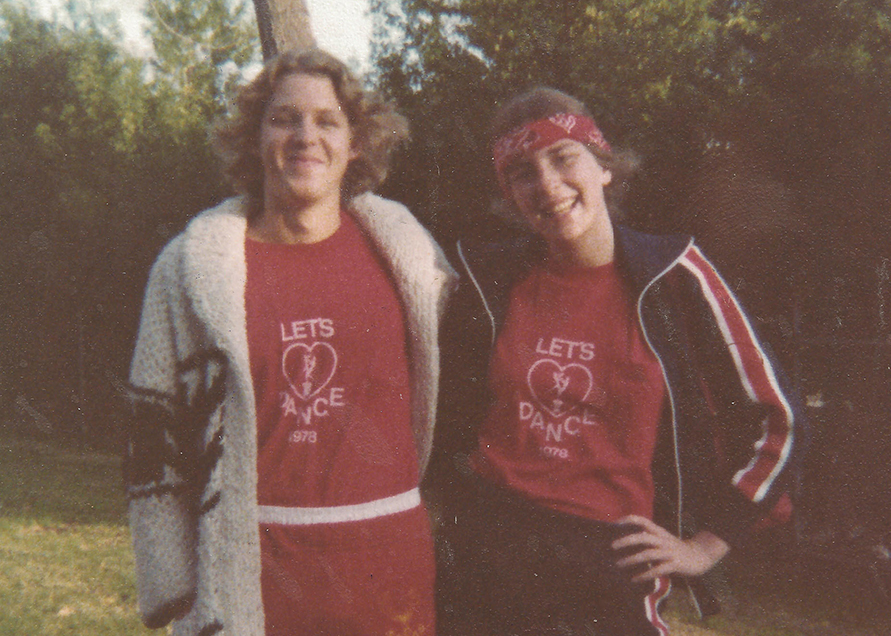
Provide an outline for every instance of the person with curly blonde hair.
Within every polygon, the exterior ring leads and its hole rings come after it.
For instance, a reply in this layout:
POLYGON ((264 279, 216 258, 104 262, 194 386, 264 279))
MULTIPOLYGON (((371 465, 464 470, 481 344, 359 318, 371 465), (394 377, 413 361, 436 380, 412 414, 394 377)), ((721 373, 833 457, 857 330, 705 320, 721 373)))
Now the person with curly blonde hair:
POLYGON ((134 413, 125 465, 142 618, 151 628, 172 624, 172 634, 254 636, 434 633, 434 564, 430 524, 418 487, 430 455, 439 374, 437 334, 442 311, 455 275, 434 240, 405 207, 370 193, 385 179, 394 149, 408 137, 407 123, 381 95, 365 89, 340 61, 321 50, 282 53, 239 93, 234 114, 214 128, 215 141, 228 178, 239 195, 197 216, 161 253, 150 275, 131 372, 134 413))
POLYGON ((356 155, 349 163, 341 185, 343 196, 348 199, 379 186, 386 178, 393 151, 409 137, 408 122, 379 93, 365 90, 360 81, 338 60, 319 49, 303 53, 287 52, 276 58, 248 85, 238 93, 235 114, 214 129, 215 145, 224 163, 226 174, 234 188, 248 197, 253 207, 252 212, 258 214, 263 198, 263 164, 257 160, 263 116, 269 101, 282 79, 295 73, 327 77, 349 123, 356 155))

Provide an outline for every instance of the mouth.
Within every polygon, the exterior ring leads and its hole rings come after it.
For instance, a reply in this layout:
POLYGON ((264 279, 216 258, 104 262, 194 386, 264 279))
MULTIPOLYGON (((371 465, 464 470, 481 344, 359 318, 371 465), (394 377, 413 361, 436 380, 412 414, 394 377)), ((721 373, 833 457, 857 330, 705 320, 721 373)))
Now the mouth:
POLYGON ((322 159, 311 155, 300 154, 288 155, 285 160, 290 164, 296 166, 305 166, 320 165, 324 163, 322 159))
POLYGON ((545 204, 538 213, 539 217, 546 219, 552 219, 564 216, 570 212, 577 202, 577 197, 573 197, 550 204, 545 204))

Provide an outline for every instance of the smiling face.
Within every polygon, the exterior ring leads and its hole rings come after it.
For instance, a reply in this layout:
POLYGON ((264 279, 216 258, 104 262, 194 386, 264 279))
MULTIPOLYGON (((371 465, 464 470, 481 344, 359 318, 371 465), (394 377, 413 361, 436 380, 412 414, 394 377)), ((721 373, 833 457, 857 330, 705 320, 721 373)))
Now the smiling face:
POLYGON ((610 183, 612 176, 609 170, 604 169, 583 143, 570 139, 562 139, 552 144, 528 153, 512 162, 504 171, 506 185, 511 199, 533 230, 547 242, 552 252, 577 251, 602 238, 603 233, 611 233, 612 229, 604 196, 604 186, 610 183))
POLYGON ((342 182, 349 163, 357 155, 353 149, 350 124, 342 108, 330 78, 318 75, 295 73, 282 78, 268 104, 261 124, 259 148, 263 172, 264 205, 268 211, 274 209, 298 209, 321 205, 339 211, 342 182))

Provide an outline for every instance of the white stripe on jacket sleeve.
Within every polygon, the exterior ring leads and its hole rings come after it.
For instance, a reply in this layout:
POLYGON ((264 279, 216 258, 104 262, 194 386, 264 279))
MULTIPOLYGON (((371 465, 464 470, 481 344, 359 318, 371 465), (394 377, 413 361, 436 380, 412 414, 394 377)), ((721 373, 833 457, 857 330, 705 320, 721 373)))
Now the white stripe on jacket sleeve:
POLYGON ((762 501, 789 459, 792 445, 793 411, 777 380, 775 372, 756 337, 749 321, 732 292, 712 265, 695 246, 691 246, 679 262, 699 280, 704 295, 712 310, 747 395, 752 401, 769 406, 767 417, 762 421, 762 436, 754 445, 755 453, 748 465, 736 473, 732 482, 747 498, 756 503, 762 501))

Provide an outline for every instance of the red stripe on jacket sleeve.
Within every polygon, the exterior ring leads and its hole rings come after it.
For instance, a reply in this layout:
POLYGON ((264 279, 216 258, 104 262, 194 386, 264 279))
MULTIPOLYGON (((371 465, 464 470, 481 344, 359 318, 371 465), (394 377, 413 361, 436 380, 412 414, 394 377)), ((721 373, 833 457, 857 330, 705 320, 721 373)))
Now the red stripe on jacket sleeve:
POLYGON ((754 454, 749 464, 734 476, 733 483, 750 501, 760 502, 766 495, 789 458, 792 442, 793 413, 788 401, 779 386, 775 372, 756 337, 750 323, 733 294, 712 265, 695 246, 691 247, 680 261, 699 280, 703 292, 714 314, 743 386, 751 400, 768 407, 768 414, 762 422, 762 436, 754 445, 754 454))

